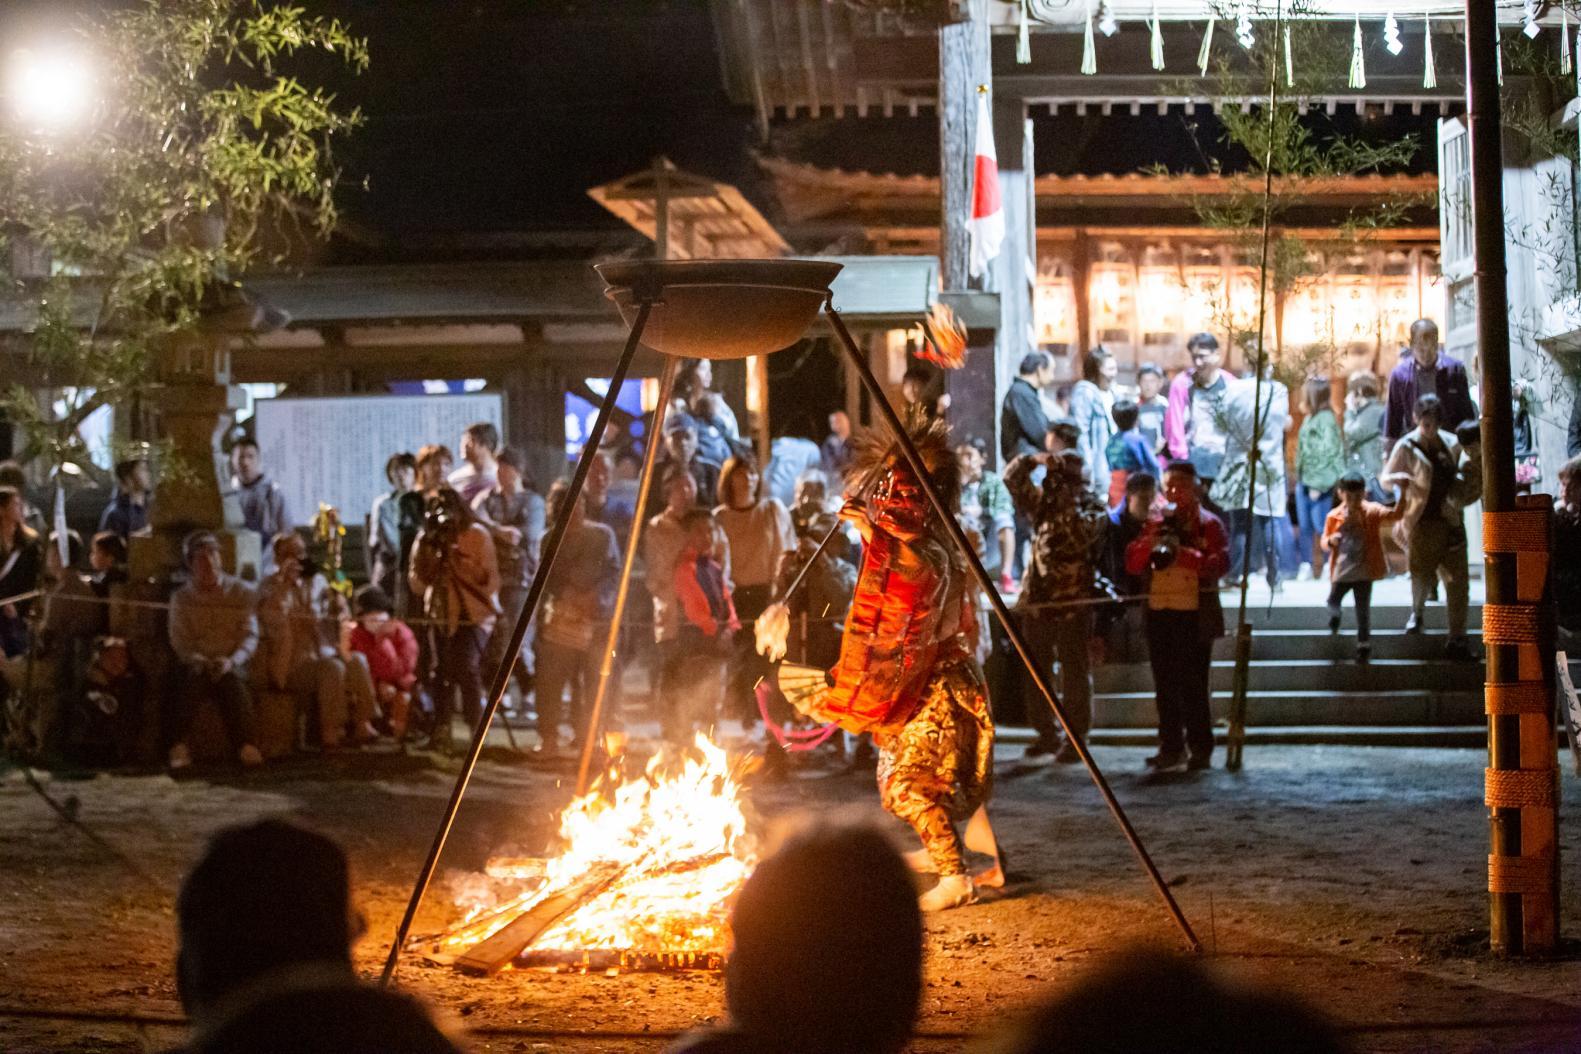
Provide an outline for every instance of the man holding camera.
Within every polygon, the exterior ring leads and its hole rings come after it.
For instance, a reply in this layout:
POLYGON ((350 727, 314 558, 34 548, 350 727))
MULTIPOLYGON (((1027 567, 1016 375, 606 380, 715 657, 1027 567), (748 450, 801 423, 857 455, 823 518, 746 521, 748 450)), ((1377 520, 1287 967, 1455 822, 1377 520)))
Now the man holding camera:
POLYGON ((1164 495, 1169 504, 1164 513, 1151 519, 1126 551, 1126 572, 1146 576, 1148 598, 1145 622, 1159 718, 1159 752, 1146 762, 1154 772, 1207 769, 1214 746, 1210 705, 1210 673, 1213 641, 1225 633, 1217 581, 1228 571, 1229 547, 1227 531, 1221 519, 1200 506, 1197 469, 1190 461, 1173 461, 1164 474, 1164 495))
MULTIPOLYGON (((1058 689, 1073 736, 1085 740, 1091 721, 1092 682, 1090 656, 1096 559, 1108 510, 1089 490, 1084 459, 1075 450, 1019 456, 1006 467, 1004 480, 1019 513, 1033 525, 1032 556, 1017 606, 1029 647, 1045 675, 1050 675, 1057 656, 1060 668, 1058 689), (1031 479, 1039 465, 1046 469, 1041 486, 1031 479)), ((1029 759, 1052 753, 1055 763, 1074 764, 1081 760, 1073 743, 1062 742, 1052 714, 1038 692, 1028 697, 1028 715, 1039 735, 1026 752, 1029 759)))

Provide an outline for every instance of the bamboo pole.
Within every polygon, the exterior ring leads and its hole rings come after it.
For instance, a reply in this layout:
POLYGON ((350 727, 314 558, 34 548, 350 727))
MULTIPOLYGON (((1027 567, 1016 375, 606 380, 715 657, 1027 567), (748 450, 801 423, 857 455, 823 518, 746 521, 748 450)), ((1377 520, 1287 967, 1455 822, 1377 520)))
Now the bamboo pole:
POLYGON ((834 308, 831 297, 824 310, 860 380, 894 434, 895 441, 935 511, 999 619, 1009 639, 1085 766, 1114 818, 1193 953, 1199 952, 1201 944, 1084 742, 1071 733, 1070 725, 1044 670, 1034 658, 1019 629, 952 510, 935 487, 912 438, 889 401, 840 315, 834 308))
POLYGON ((529 625, 544 592, 572 514, 615 407, 616 402, 652 310, 655 294, 645 295, 593 425, 580 454, 565 501, 543 543, 542 556, 503 659, 495 675, 488 701, 475 729, 467 753, 389 951, 380 979, 381 986, 387 986, 392 978, 404 944, 437 865, 485 741, 491 723, 502 702, 529 625))

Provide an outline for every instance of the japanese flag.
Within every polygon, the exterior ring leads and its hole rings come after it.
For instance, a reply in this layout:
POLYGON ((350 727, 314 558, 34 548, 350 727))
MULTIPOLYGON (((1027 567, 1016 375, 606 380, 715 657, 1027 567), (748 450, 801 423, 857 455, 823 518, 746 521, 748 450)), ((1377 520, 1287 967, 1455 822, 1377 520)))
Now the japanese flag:
POLYGON ((979 92, 978 97, 976 138, 974 153, 974 172, 971 215, 968 223, 969 245, 969 273, 974 278, 983 275, 990 261, 999 254, 1005 235, 1005 219, 1000 190, 990 112, 986 93, 979 92))

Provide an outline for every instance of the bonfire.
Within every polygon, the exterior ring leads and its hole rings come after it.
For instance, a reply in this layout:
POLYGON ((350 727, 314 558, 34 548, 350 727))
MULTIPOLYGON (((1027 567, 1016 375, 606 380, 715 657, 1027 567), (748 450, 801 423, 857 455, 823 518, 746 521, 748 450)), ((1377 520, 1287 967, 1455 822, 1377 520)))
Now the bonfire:
POLYGON ((661 750, 636 778, 622 778, 616 765, 588 795, 574 800, 561 815, 556 842, 564 851, 549 858, 500 857, 489 861, 482 876, 464 884, 457 902, 465 917, 447 933, 412 941, 432 959, 471 973, 491 974, 509 966, 548 966, 590 969, 718 969, 728 944, 728 912, 733 899, 756 862, 739 783, 724 750, 699 735, 692 751, 681 755, 661 750))

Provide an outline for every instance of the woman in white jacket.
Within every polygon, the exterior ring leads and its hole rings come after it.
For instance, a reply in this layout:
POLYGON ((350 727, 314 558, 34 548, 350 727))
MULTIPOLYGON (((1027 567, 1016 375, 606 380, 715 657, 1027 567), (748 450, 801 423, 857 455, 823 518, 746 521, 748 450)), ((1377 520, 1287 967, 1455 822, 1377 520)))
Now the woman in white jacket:
POLYGON ((1090 489, 1101 499, 1107 499, 1110 476, 1107 449, 1109 441, 1117 432, 1112 413, 1115 400, 1113 385, 1118 367, 1116 358, 1100 345, 1083 358, 1083 379, 1072 388, 1070 398, 1070 414, 1079 431, 1078 448, 1089 470, 1090 489))

